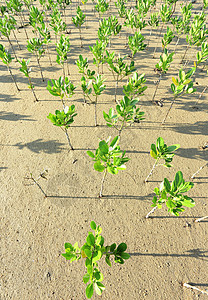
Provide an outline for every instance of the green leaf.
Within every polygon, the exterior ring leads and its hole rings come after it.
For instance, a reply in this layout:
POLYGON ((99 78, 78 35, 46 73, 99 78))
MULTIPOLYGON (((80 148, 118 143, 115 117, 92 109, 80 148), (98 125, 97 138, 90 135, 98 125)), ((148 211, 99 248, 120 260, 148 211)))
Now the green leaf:
POLYGON ((108 257, 106 255, 105 260, 105 261, 111 268, 111 263, 108 257))
POLYGON ((94 246, 95 240, 95 238, 93 234, 91 233, 89 233, 86 239, 88 245, 90 246, 94 246))
POLYGON ((195 203, 193 199, 188 197, 186 197, 185 200, 182 201, 182 204, 187 207, 194 207, 195 205, 195 203))
POLYGON ((188 191, 192 188, 193 188, 194 184, 195 183, 189 182, 185 182, 183 186, 179 188, 179 193, 184 193, 188 191))
POLYGON ((162 150, 164 146, 164 141, 162 137, 159 137, 157 140, 157 148, 160 150, 162 150))
POLYGON ((178 171, 175 176, 174 183, 175 181, 174 185, 178 188, 181 184, 183 181, 183 175, 181 171, 178 171))
POLYGON ((89 300, 93 295, 94 290, 93 283, 89 284, 86 288, 86 295, 89 300))
POLYGON ((116 144, 119 138, 117 135, 112 141, 110 144, 110 148, 111 146, 113 149, 116 144))
POLYGON ((164 186, 166 190, 166 192, 169 192, 171 189, 171 187, 170 183, 167 178, 164 178, 164 186))
POLYGON ((110 251, 113 252, 116 248, 116 243, 113 243, 110 247, 110 251))
POLYGON ((108 145, 104 140, 99 143, 99 147, 100 151, 104 154, 107 154, 108 152, 108 145))
POLYGON ((174 144, 176 145, 168 146, 167 148, 168 152, 173 152, 177 150, 179 147, 180 149, 180 145, 178 144, 174 144))
POLYGON ((92 230, 96 230, 96 223, 93 221, 91 221, 90 226, 92 230))
POLYGON ((117 252, 121 253, 122 252, 126 251, 127 247, 128 246, 124 243, 123 243, 119 244, 119 245, 117 249, 117 252))
POLYGON ((99 172, 103 172, 105 170, 105 166, 101 165, 101 163, 100 162, 96 162, 94 165, 94 169, 99 172))
POLYGON ((86 248, 87 249, 84 249, 85 254, 86 254, 89 259, 92 257, 92 251, 86 248))
POLYGON ((92 263, 93 261, 93 263, 99 260, 102 256, 102 253, 99 249, 96 254, 96 252, 93 253, 92 263))
POLYGON ((90 275, 88 273, 83 276, 83 281, 85 284, 89 281, 90 277, 90 275))
POLYGON ((87 153, 91 158, 95 158, 95 156, 93 152, 89 151, 87 151, 87 153))
POLYGON ((120 255, 122 258, 126 260, 130 258, 130 255, 128 253, 122 252, 124 253, 120 253, 120 255))
POLYGON ((105 288, 105 287, 102 283, 98 282, 95 282, 94 286, 95 288, 95 292, 100 296, 105 288))
POLYGON ((154 157, 152 158, 157 159, 157 154, 155 154, 155 153, 152 149, 150 152, 151 157, 154 157))

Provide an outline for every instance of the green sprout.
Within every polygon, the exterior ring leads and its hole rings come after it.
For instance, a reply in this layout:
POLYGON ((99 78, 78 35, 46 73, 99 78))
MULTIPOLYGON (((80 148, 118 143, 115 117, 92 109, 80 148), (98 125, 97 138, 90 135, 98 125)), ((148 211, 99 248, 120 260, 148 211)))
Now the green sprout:
POLYGON ((53 124, 54 125, 59 127, 65 132, 69 146, 71 150, 74 150, 70 141, 69 135, 67 130, 74 121, 74 117, 78 114, 76 113, 75 112, 75 105, 70 105, 72 106, 67 106, 61 111, 57 110, 55 111, 55 115, 50 113, 49 114, 47 117, 53 124))
POLYGON ((175 154, 172 152, 175 152, 180 146, 179 144, 175 144, 171 146, 167 146, 164 142, 164 139, 161 137, 160 136, 157 140, 156 145, 154 144, 151 145, 151 149, 150 154, 155 160, 155 162, 150 172, 146 178, 144 183, 148 182, 149 177, 152 175, 155 168, 160 165, 164 166, 168 168, 172 167, 171 163, 173 158, 175 154), (162 158, 165 162, 164 164, 159 164, 159 163, 162 158))
POLYGON ((122 151, 120 150, 120 146, 118 145, 119 139, 117 135, 112 141, 110 144, 110 137, 106 140, 108 141, 103 140, 99 142, 99 146, 96 150, 95 155, 92 151, 87 151, 87 153, 92 159, 93 157, 94 165, 94 169, 99 172, 104 172, 99 195, 100 199, 103 195, 103 186, 107 172, 111 174, 117 174, 119 170, 125 170, 126 168, 125 163, 129 161, 129 158, 125 157, 124 158, 126 151, 122 151))
POLYGON ((167 178, 164 179, 159 188, 155 188, 154 191, 156 195, 157 196, 154 196, 152 201, 153 203, 151 206, 154 208, 146 215, 146 219, 147 218, 154 212, 156 208, 162 208, 162 205, 165 203, 168 209, 169 210, 167 211, 176 216, 179 216, 179 213, 184 211, 185 210, 182 206, 189 207, 194 207, 195 203, 193 199, 183 194, 187 192, 191 189, 193 188, 194 184, 193 182, 187 182, 183 179, 183 175, 181 171, 178 171, 175 176, 175 177, 171 184, 167 178))
POLYGON ((120 243, 118 246, 114 243, 109 246, 104 246, 104 239, 102 235, 102 228, 93 221, 91 221, 90 226, 94 233, 89 232, 87 237, 86 242, 82 247, 78 247, 77 241, 74 246, 70 243, 65 243, 65 253, 62 254, 62 256, 71 262, 79 260, 83 258, 85 259, 85 266, 87 269, 87 273, 83 277, 83 283, 87 284, 86 291, 86 295, 89 300, 92 297, 95 291, 97 295, 101 296, 102 292, 104 291, 105 287, 102 283, 103 279, 103 275, 100 271, 98 265, 99 260, 103 257, 105 257, 105 262, 111 267, 110 257, 113 256, 115 262, 120 264, 124 264, 124 261, 130 258, 129 254, 125 252, 128 246, 124 243, 120 243))

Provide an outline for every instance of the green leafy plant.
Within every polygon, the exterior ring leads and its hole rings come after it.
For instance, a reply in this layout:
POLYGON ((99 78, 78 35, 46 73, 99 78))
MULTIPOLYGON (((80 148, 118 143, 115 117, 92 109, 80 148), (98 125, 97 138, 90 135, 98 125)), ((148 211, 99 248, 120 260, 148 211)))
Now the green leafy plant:
POLYGON ((161 137, 160 136, 157 140, 156 144, 152 144, 151 147, 150 155, 155 159, 155 162, 150 172, 146 178, 145 181, 146 183, 151 175, 152 175, 155 168, 160 165, 170 168, 172 165, 170 164, 175 154, 172 152, 175 152, 180 146, 179 144, 175 144, 171 146, 167 146, 164 142, 164 139, 161 137), (159 163, 162 158, 165 162, 164 164, 159 164, 159 163))
POLYGON ((182 67, 179 71, 179 75, 178 78, 171 77, 173 82, 171 85, 171 89, 173 93, 173 99, 169 108, 163 120, 162 125, 164 124, 176 99, 180 96, 184 95, 185 94, 191 94, 195 92, 197 88, 193 88, 193 81, 191 77, 195 73, 196 69, 196 67, 192 67, 188 72, 183 71, 182 67))
POLYGON ((165 47, 164 51, 160 57, 159 64, 158 62, 155 66, 155 71, 160 74, 159 79, 157 82, 155 90, 153 95, 152 102, 154 102, 155 97, 161 80, 163 75, 167 73, 168 70, 173 59, 174 52, 169 54, 167 49, 165 47))
POLYGON ((103 68, 103 65, 105 61, 104 52, 106 48, 107 45, 106 42, 104 42, 96 40, 96 44, 93 47, 89 46, 90 51, 92 52, 94 57, 93 58, 93 64, 95 64, 96 65, 98 69, 98 74, 99 72, 99 67, 101 63, 103 68))
POLYGON ((34 96, 36 102, 38 102, 38 99, 35 93, 33 84, 32 83, 30 76, 31 71, 31 67, 28 67, 30 60, 29 58, 26 62, 23 58, 22 61, 18 60, 18 61, 20 64, 21 65, 20 70, 25 76, 26 77, 28 78, 29 84, 29 89, 31 89, 34 96))
POLYGON ((128 78, 127 84, 123 86, 123 93, 128 97, 131 99, 133 99, 138 96, 140 95, 144 95, 144 91, 148 88, 147 87, 145 84, 146 80, 145 75, 144 73, 140 75, 139 76, 137 72, 134 72, 132 76, 133 77, 128 78))
POLYGON ((5 17, 0 18, 0 30, 1 34, 7 38, 9 43, 11 47, 16 60, 16 61, 18 60, 13 46, 11 41, 10 38, 11 31, 15 28, 13 22, 10 22, 10 18, 8 14, 7 13, 3 16, 5 17))
POLYGON ((168 209, 169 210, 167 211, 176 216, 179 216, 179 213, 184 211, 185 210, 182 206, 189 207, 194 207, 195 203, 193 199, 183 194, 185 193, 192 189, 194 185, 192 182, 187 182, 183 179, 183 175, 181 171, 178 171, 175 176, 175 177, 171 184, 167 178, 164 179, 159 188, 155 188, 154 191, 156 195, 157 196, 154 196, 152 201, 153 203, 151 206, 154 208, 147 214, 146 218, 147 218, 154 212, 156 208, 162 208, 162 205, 165 203, 168 209))
POLYGON ((207 61, 208 57, 208 42, 206 41, 204 41, 201 45, 201 50, 197 52, 196 56, 197 60, 197 65, 203 62, 207 61))
POLYGON ((144 19, 144 14, 143 16, 144 10, 142 14, 141 11, 137 10, 138 12, 139 13, 134 13, 136 12, 132 9, 126 11, 126 17, 124 22, 124 26, 130 27, 133 31, 133 29, 137 30, 141 30, 147 26, 147 24, 145 20, 144 19))
POLYGON ((81 48, 83 47, 81 33, 81 28, 82 24, 84 24, 86 16, 82 11, 80 7, 78 5, 77 10, 77 15, 74 17, 72 17, 72 22, 74 23, 75 27, 77 27, 79 29, 80 39, 81 44, 81 48))
POLYGON ((136 108, 136 106, 139 102, 138 99, 131 99, 126 96, 123 97, 123 98, 116 107, 116 111, 115 113, 113 108, 109 108, 109 112, 108 114, 103 111, 103 115, 108 127, 114 127, 117 131, 118 129, 118 136, 120 137, 122 130, 129 126, 132 126, 135 122, 139 122, 144 119, 144 112, 140 111, 140 108, 136 108))
POLYGON ((208 33, 208 29, 206 29, 206 18, 204 12, 200 13, 202 14, 195 15, 189 31, 187 36, 186 37, 187 42, 188 44, 185 51, 182 59, 181 61, 182 63, 185 59, 186 54, 189 48, 193 48, 195 46, 200 46, 207 38, 208 33))
POLYGON ((104 81, 105 81, 102 76, 98 74, 94 79, 92 82, 92 84, 94 92, 95 100, 92 102, 94 102, 95 114, 95 126, 97 126, 97 106, 98 96, 102 94, 101 93, 105 90, 106 86, 104 85, 104 81))
POLYGON ((37 7, 33 6, 31 6, 30 9, 29 22, 30 24, 33 28, 33 32, 37 34, 38 30, 38 25, 40 25, 44 23, 44 18, 45 12, 40 12, 40 11, 37 7))
POLYGON ((157 43, 154 50, 153 57, 154 59, 155 57, 156 50, 160 39, 160 36, 165 25, 165 24, 169 22, 173 13, 173 9, 172 5, 168 6, 167 2, 166 4, 162 5, 164 4, 161 5, 160 12, 159 12, 162 23, 161 28, 159 32, 159 35, 157 43))
POLYGON ((82 55, 79 55, 79 60, 78 58, 76 62, 75 60, 75 62, 79 70, 79 74, 80 73, 84 75, 88 75, 86 74, 87 72, 87 70, 89 66, 88 62, 88 58, 86 58, 84 59, 82 55))
POLYGON ((128 40, 128 44, 131 51, 131 56, 132 60, 133 58, 136 53, 141 51, 145 49, 147 45, 148 44, 144 44, 143 42, 145 38, 144 37, 141 33, 137 32, 134 32, 136 33, 132 36, 129 36, 128 40))
POLYGON ((7 67, 10 74, 15 85, 17 89, 17 91, 21 91, 20 90, 12 73, 11 69, 9 65, 12 61, 13 58, 12 58, 10 53, 6 50, 2 44, 0 44, 0 58, 2 61, 7 67))
POLYGON ((105 0, 97 0, 97 4, 95 6, 95 10, 99 13, 99 17, 101 17, 102 14, 107 11, 109 7, 109 3, 105 0))
POLYGON ((61 34, 61 36, 66 29, 66 24, 63 20, 60 12, 57 6, 55 5, 52 9, 51 20, 49 25, 53 30, 55 34, 56 40, 57 43, 57 36, 61 34))
POLYGON ((125 252, 128 246, 124 243, 119 244, 118 246, 114 243, 109 246, 104 246, 104 239, 102 235, 102 228, 93 221, 91 221, 90 226, 95 233, 89 232, 87 237, 86 242, 82 247, 78 247, 77 241, 73 246, 71 243, 65 243, 65 253, 62 254, 62 256, 71 262, 79 260, 83 258, 85 259, 85 266, 87 269, 87 273, 83 277, 83 283, 87 284, 86 291, 86 295, 89 300, 92 297, 95 291, 97 295, 101 295, 105 288, 105 287, 102 283, 103 279, 103 275, 100 271, 98 265, 99 260, 105 257, 105 262, 111 267, 110 257, 114 256, 114 261, 120 264, 124 264, 124 261, 130 258, 129 254, 125 252))
POLYGON ((65 71, 64 64, 66 63, 68 74, 69 75, 70 75, 68 61, 68 53, 71 51, 70 46, 70 41, 69 37, 68 37, 63 34, 62 34, 59 41, 56 45, 57 58, 56 61, 59 65, 62 65, 63 75, 65 78, 65 71))
POLYGON ((94 169, 99 172, 104 172, 103 178, 101 183, 101 187, 99 195, 100 198, 104 195, 102 194, 103 190, 103 186, 105 178, 107 174, 107 172, 111 174, 117 174, 119 170, 125 170, 126 168, 125 163, 129 161, 129 158, 125 157, 124 158, 126 151, 122 151, 120 150, 120 146, 118 145, 119 141, 119 137, 117 135, 112 141, 110 144, 110 137, 106 140, 108 141, 103 140, 99 142, 99 146, 96 150, 95 155, 92 151, 87 151, 87 153, 92 159, 93 157, 94 165, 94 169))
POLYGON ((76 113, 75 112, 75 105, 70 105, 72 106, 67 106, 61 111, 57 110, 56 109, 55 114, 48 113, 50 114, 47 117, 53 124, 54 125, 59 127, 65 132, 69 146, 71 150, 74 150, 70 141, 69 135, 67 130, 74 121, 74 117, 78 114, 76 113))
POLYGON ((192 13, 191 11, 192 9, 192 3, 187 3, 189 4, 181 4, 180 13, 181 11, 182 16, 173 17, 171 18, 171 22, 173 25, 177 36, 177 40, 175 45, 174 52, 175 52, 180 39, 183 35, 188 33, 190 29, 190 21, 192 13))
POLYGON ((11 11, 18 15, 20 19, 22 29, 23 27, 24 29, 25 33, 27 40, 28 38, 28 37, 24 24, 24 19, 22 7, 23 7, 23 3, 21 1, 17 0, 9 0, 11 1, 6 2, 8 10, 9 11, 11 11))
POLYGON ((118 23, 118 19, 114 16, 111 16, 107 18, 108 19, 104 18, 98 22, 100 26, 98 30, 98 36, 99 40, 107 45, 107 44, 109 40, 109 49, 111 46, 111 36, 113 35, 115 36, 120 33, 122 26, 122 25, 118 23))
POLYGON ((47 50, 49 58, 50 64, 52 66, 51 56, 50 55, 49 48, 48 46, 51 41, 51 36, 50 32, 46 26, 45 23, 42 23, 40 28, 39 25, 37 28, 42 39, 44 45, 45 43, 47 50))
POLYGON ((27 50, 32 53, 35 53, 38 64, 40 71, 43 82, 44 80, 42 69, 40 63, 40 59, 45 51, 43 48, 43 41, 40 40, 42 39, 37 38, 33 38, 26 42, 28 43, 27 46, 27 50))
POLYGON ((61 100, 63 105, 63 108, 65 108, 64 97, 65 96, 68 98, 72 97, 74 95, 74 91, 76 88, 73 84, 69 79, 68 77, 62 78, 64 77, 59 77, 59 79, 57 80, 52 79, 51 81, 48 81, 47 89, 53 96, 57 96, 60 97, 61 100))
POLYGON ((125 2, 128 2, 124 0, 119 0, 115 2, 115 5, 117 9, 118 13, 120 17, 121 18, 125 18, 127 12, 126 9, 125 2))
POLYGON ((116 81, 115 90, 115 101, 116 103, 117 91, 118 87, 118 83, 124 79, 124 78, 130 74, 135 71, 134 62, 135 61, 131 61, 131 62, 129 65, 124 61, 126 57, 126 56, 122 58, 120 55, 116 58, 115 57, 115 52, 113 52, 110 54, 106 49, 106 56, 105 58, 108 65, 109 69, 112 73, 115 81, 116 81))

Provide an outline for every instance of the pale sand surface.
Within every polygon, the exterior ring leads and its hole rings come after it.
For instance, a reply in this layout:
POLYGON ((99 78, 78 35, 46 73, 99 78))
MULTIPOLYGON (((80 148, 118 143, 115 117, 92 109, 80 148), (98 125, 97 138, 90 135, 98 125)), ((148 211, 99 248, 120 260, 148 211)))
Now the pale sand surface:
MULTIPOLYGON (((158 78, 153 69, 162 49, 158 46, 157 59, 151 59, 156 40, 154 31, 149 48, 135 56, 135 64, 139 74, 145 72, 148 88, 140 99, 141 108, 145 113, 145 120, 122 132, 121 147, 131 159, 127 164, 127 169, 115 176, 108 174, 104 187, 104 198, 99 200, 98 196, 102 175, 93 169, 93 163, 87 155, 85 150, 96 150, 100 139, 116 136, 116 131, 106 126, 102 115, 103 111, 116 106, 113 100, 114 86, 112 75, 104 65, 104 75, 106 79, 106 89, 98 102, 98 127, 94 128, 94 105, 84 105, 80 85, 68 105, 74 103, 78 114, 69 132, 75 151, 70 151, 64 133, 57 127, 53 126, 46 117, 49 113, 62 108, 61 101, 46 90, 47 80, 62 76, 62 70, 56 62, 55 38, 50 46, 53 63, 51 68, 46 54, 41 60, 45 82, 42 82, 35 58, 27 52, 24 30, 20 29, 17 35, 23 50, 18 49, 12 38, 19 59, 31 57, 32 71, 31 75, 39 101, 35 104, 32 93, 27 87, 27 80, 19 70, 19 64, 13 60, 11 67, 21 91, 17 92, 5 66, 0 64, 1 111, 0 116, 1 127, 0 142, 1 157, 0 170, 1 193, 0 214, 1 218, 0 227, 1 244, 0 261, 0 299, 28 300, 39 299, 78 300, 85 299, 85 285, 82 281, 82 277, 85 273, 84 260, 71 264, 60 255, 64 250, 64 241, 74 243, 78 240, 80 246, 84 243, 91 220, 101 225, 106 244, 126 242, 131 258, 123 265, 113 264, 112 268, 100 261, 100 269, 103 273, 106 289, 101 297, 94 295, 94 299, 151 300, 173 300, 206 299, 206 296, 181 287, 181 282, 189 282, 204 290, 208 289, 207 271, 208 265, 207 219, 200 223, 194 223, 195 218, 207 215, 208 168, 203 169, 194 181, 196 186, 188 193, 196 201, 196 207, 187 209, 178 217, 171 216, 166 209, 156 210, 152 218, 146 221, 145 216, 150 209, 154 189, 166 176, 171 181, 178 170, 182 171, 186 181, 207 159, 207 151, 198 149, 208 140, 207 102, 208 98, 207 92, 201 99, 197 110, 192 108, 199 94, 207 83, 206 71, 200 66, 195 76, 195 82, 198 82, 198 92, 190 97, 179 98, 174 105, 165 125, 160 125, 170 104, 171 96, 170 89, 171 77, 176 76, 180 60, 186 46, 181 41, 169 72, 161 81, 156 100, 162 97, 166 99, 162 108, 150 103, 155 87, 154 81, 158 78), (158 167, 146 185, 144 181, 154 162, 149 153, 151 143, 155 143, 158 136, 162 136, 168 145, 179 143, 181 146, 173 160, 174 168, 168 169, 158 167), (36 179, 44 169, 49 169, 48 180, 40 179, 39 182, 49 197, 45 199, 38 187, 25 179, 31 172, 36 179)), ((68 18, 68 29, 71 29, 70 80, 78 86, 82 75, 78 73, 75 61, 80 54, 90 59, 90 69, 98 70, 92 63, 92 57, 88 46, 95 43, 98 25, 98 19, 91 13, 92 4, 87 7, 87 29, 83 28, 83 49, 81 49, 78 31, 71 22, 70 12, 68 18)), ((122 28, 121 37, 112 37, 112 48, 116 53, 129 54, 129 50, 124 48, 126 28, 122 28)), ((192 67, 196 51, 195 49, 187 53, 192 67)), ((30 37, 34 36, 30 27, 26 27, 30 37)), ((175 39, 168 48, 173 51, 175 39)), ((0 42, 9 47, 4 37, 0 42)), ((121 84, 118 99, 122 97, 121 84)), ((148 34, 149 27, 142 32, 148 34)), ((201 4, 194 5, 197 10, 201 4)))

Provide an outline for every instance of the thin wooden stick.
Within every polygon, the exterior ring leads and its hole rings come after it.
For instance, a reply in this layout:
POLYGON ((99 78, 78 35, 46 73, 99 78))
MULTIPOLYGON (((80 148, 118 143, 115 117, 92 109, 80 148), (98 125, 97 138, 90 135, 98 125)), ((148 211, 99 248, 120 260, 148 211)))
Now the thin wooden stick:
POLYGON ((157 208, 157 206, 154 206, 156 207, 152 207, 154 208, 147 214, 145 218, 147 218, 145 219, 149 218, 150 214, 152 214, 157 208))
POLYGON ((194 221, 195 222, 199 222, 207 218, 208 218, 208 216, 204 216, 204 217, 199 218, 194 221))
POLYGON ((207 166, 208 166, 208 163, 205 164, 198 169, 191 177, 191 179, 194 179, 197 174, 204 168, 207 166))
POLYGON ((183 287, 185 287, 201 292, 203 294, 204 294, 208 295, 208 292, 206 291, 204 291, 198 288, 187 283, 183 283, 183 287))

